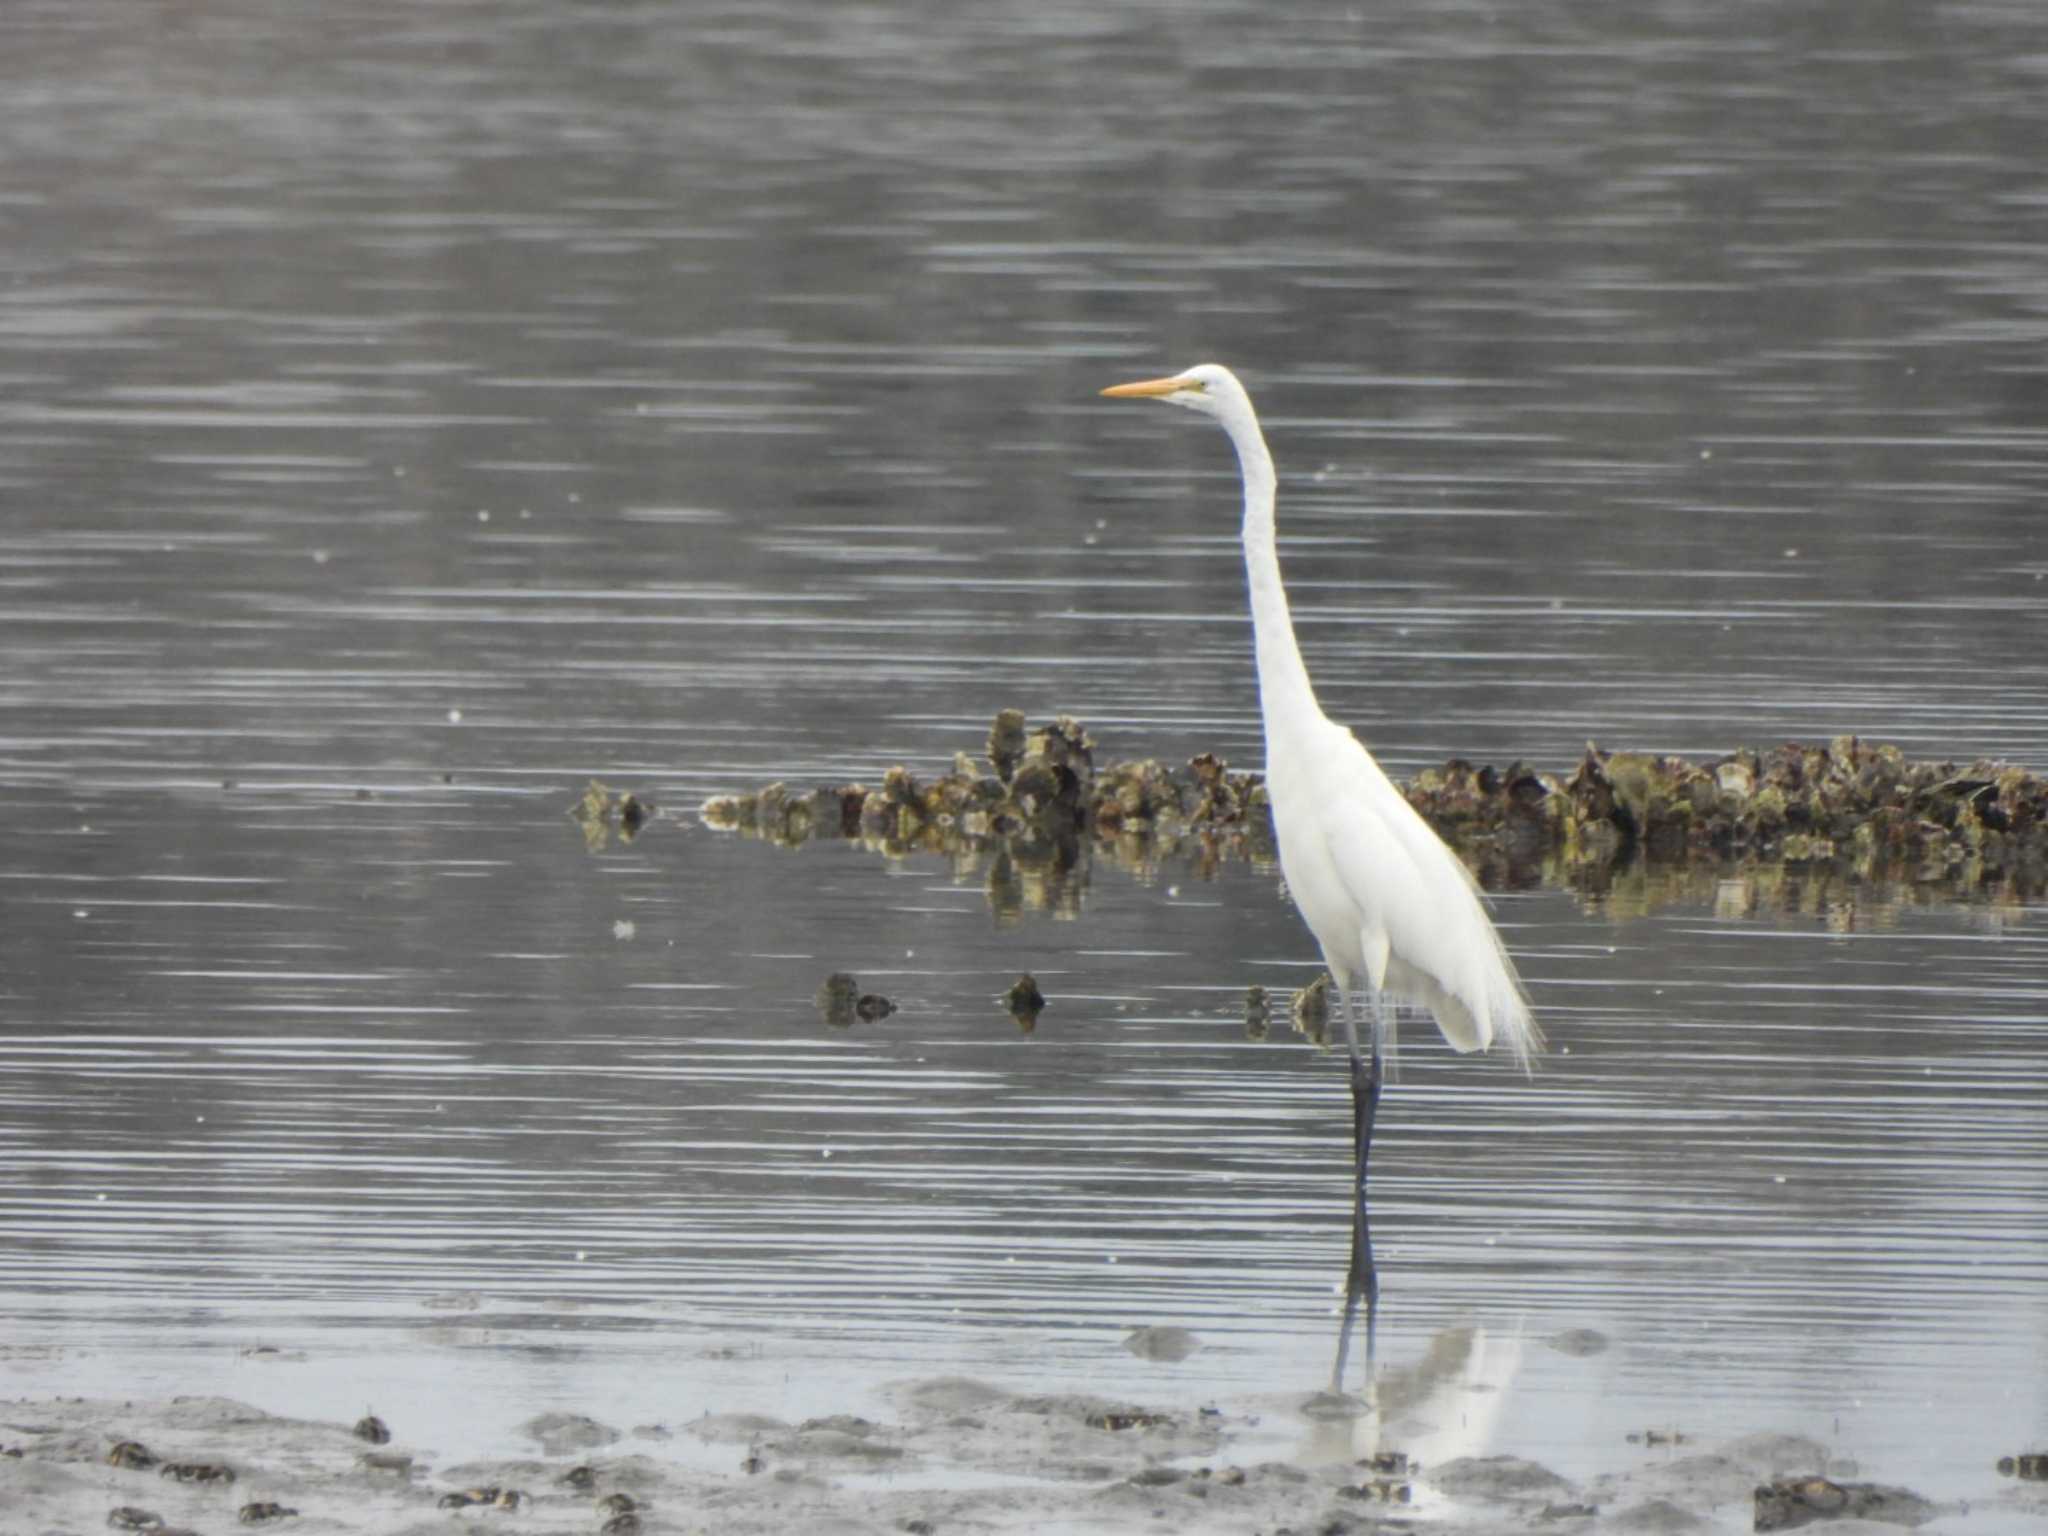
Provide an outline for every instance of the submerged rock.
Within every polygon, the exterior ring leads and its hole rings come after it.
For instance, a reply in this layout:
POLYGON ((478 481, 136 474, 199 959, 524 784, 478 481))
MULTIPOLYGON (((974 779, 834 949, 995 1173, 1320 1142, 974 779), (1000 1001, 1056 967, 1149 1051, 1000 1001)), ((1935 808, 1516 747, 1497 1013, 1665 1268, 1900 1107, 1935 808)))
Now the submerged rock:
POLYGON ((1270 1031, 1271 1015, 1271 999, 1265 987, 1254 984, 1247 989, 1245 1001, 1245 1036, 1255 1042, 1267 1039, 1270 1031))
POLYGON ((1535 1495, 1551 1496, 1569 1486, 1565 1479, 1536 1462, 1509 1455, 1459 1457, 1438 1466, 1429 1474, 1428 1481, 1440 1490, 1457 1498, 1496 1500, 1517 1499, 1535 1495))
POLYGON ((1780 1480, 1754 1489, 1754 1530, 1759 1533, 1795 1529, 1820 1521, 1840 1519, 1866 1520, 1901 1526, 1917 1526, 1932 1520, 1939 1511, 1932 1503, 1909 1490, 1870 1483, 1838 1483, 1822 1476, 1780 1480))
POLYGON ((621 844, 629 844, 658 813, 652 802, 631 792, 615 792, 597 780, 591 780, 581 798, 568 812, 581 826, 589 852, 603 852, 615 835, 621 844))
POLYGON ((1128 1352, 1145 1359, 1173 1363, 1187 1358, 1201 1348, 1201 1340, 1190 1330, 1176 1326, 1151 1325, 1135 1329, 1124 1338, 1123 1344, 1128 1352))
POLYGON ((875 1022, 889 1017, 897 1011, 897 1005, 885 996, 862 992, 857 979, 848 973, 832 973, 820 986, 813 1001, 826 1024, 846 1029, 856 1022, 875 1022))
POLYGON ((621 1437, 617 1430, 585 1415, 560 1412, 548 1412, 533 1417, 518 1426, 520 1433, 540 1444, 545 1454, 553 1456, 580 1450, 596 1449, 616 1442, 621 1437))
POLYGON ((1599 1330, 1583 1327, 1574 1327, 1549 1336, 1543 1341, 1551 1348, 1567 1356, 1586 1357, 1603 1353, 1609 1346, 1609 1337, 1599 1330))
POLYGON ((1307 986, 1295 992, 1291 1012, 1294 1031, 1319 1046, 1328 1045, 1334 983, 1326 971, 1319 975, 1307 986))
POLYGON ((841 1027, 850 1026, 854 1019, 856 1005, 861 994, 857 979, 849 973, 834 972, 820 984, 814 998, 816 1007, 826 1023, 841 1027))

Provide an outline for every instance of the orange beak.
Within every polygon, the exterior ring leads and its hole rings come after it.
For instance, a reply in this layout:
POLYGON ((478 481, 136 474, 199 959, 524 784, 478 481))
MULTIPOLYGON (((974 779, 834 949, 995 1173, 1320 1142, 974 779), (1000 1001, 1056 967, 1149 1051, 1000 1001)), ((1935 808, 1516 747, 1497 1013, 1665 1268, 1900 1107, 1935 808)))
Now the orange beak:
POLYGON ((1121 384, 1105 388, 1100 392, 1103 396, 1118 398, 1150 398, 1170 395, 1194 387, 1183 375, 1121 384))

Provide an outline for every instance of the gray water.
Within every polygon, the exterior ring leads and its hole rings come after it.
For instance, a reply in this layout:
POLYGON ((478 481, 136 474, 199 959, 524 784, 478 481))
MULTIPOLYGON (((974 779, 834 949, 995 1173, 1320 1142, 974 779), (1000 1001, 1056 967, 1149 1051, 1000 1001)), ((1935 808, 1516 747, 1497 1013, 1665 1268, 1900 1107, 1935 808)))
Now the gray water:
MULTIPOLYGON (((1315 955, 1268 867, 1093 863, 1060 899, 990 900, 990 870, 830 843, 790 852, 705 831, 688 812, 706 793, 944 767, 1002 705, 1086 719, 1104 756, 1260 758, 1227 445, 1202 422, 1094 398, 1100 385, 1214 357, 1247 376, 1281 464, 1283 557, 1323 702, 1399 772, 1455 755, 1567 768, 1587 742, 1689 754, 1852 732, 1931 757, 2048 763, 2048 21, 2031 1, 1911 7, 1525 4, 737 7, 131 5, 14 4, 0 21, 0 990, 0 1392, 232 1392, 272 1408, 353 1418, 368 1401, 449 1453, 492 1445, 539 1406, 631 1420, 859 1408, 886 1378, 938 1370, 1166 1400, 1285 1401, 1327 1375, 1345 1247, 1343 1072, 1287 1031, 1246 1039, 1242 990, 1308 980, 1315 955), (672 811, 633 845, 590 852, 567 810, 594 776, 672 811), (832 1031, 810 1001, 830 970, 850 970, 903 1005, 886 1024, 832 1031), (1141 1322, 1193 1326, 1210 1347, 1174 1367, 1132 1361, 1118 1339, 1141 1322), (1054 1001, 1027 1037, 995 1000, 1027 968, 1054 1001)), ((1991 1460, 2047 1433, 2048 955, 2037 883, 1874 885, 1811 874, 1499 893, 1499 917, 1559 1051, 1533 1081, 1410 1031, 1374 1158, 1387 1362, 1414 1361, 1445 1329, 1477 1329, 1492 1379, 1471 1440, 1580 1472, 1626 1463, 1628 1431, 1815 1433, 1887 1480, 1981 1496, 1991 1460), (1544 1343, 1570 1327, 1608 1337, 1594 1357, 1544 1343)))

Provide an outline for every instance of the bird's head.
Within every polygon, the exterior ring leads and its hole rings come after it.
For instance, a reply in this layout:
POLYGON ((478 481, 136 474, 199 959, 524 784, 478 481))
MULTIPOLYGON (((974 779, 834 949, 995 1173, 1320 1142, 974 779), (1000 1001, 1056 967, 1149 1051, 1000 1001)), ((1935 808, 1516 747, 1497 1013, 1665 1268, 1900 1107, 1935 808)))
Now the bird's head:
POLYGON ((1103 395, 1116 398, 1151 398, 1186 407, 1213 417, 1225 418, 1235 413, 1249 413, 1249 400, 1241 384, 1230 370, 1218 364, 1200 364, 1174 376, 1111 386, 1101 391, 1103 395))

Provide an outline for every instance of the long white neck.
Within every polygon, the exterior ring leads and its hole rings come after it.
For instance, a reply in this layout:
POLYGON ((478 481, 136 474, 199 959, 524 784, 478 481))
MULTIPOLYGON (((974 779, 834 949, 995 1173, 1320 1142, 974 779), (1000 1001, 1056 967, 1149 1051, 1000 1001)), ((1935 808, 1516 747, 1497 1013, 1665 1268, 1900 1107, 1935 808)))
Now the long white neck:
POLYGON ((1247 402, 1244 409, 1219 416, 1237 452, 1244 486, 1243 544, 1254 627, 1261 702, 1269 753, 1288 722, 1318 719, 1321 714, 1294 633, 1277 557, 1274 511, 1276 480, 1274 466, 1255 415, 1247 402))

